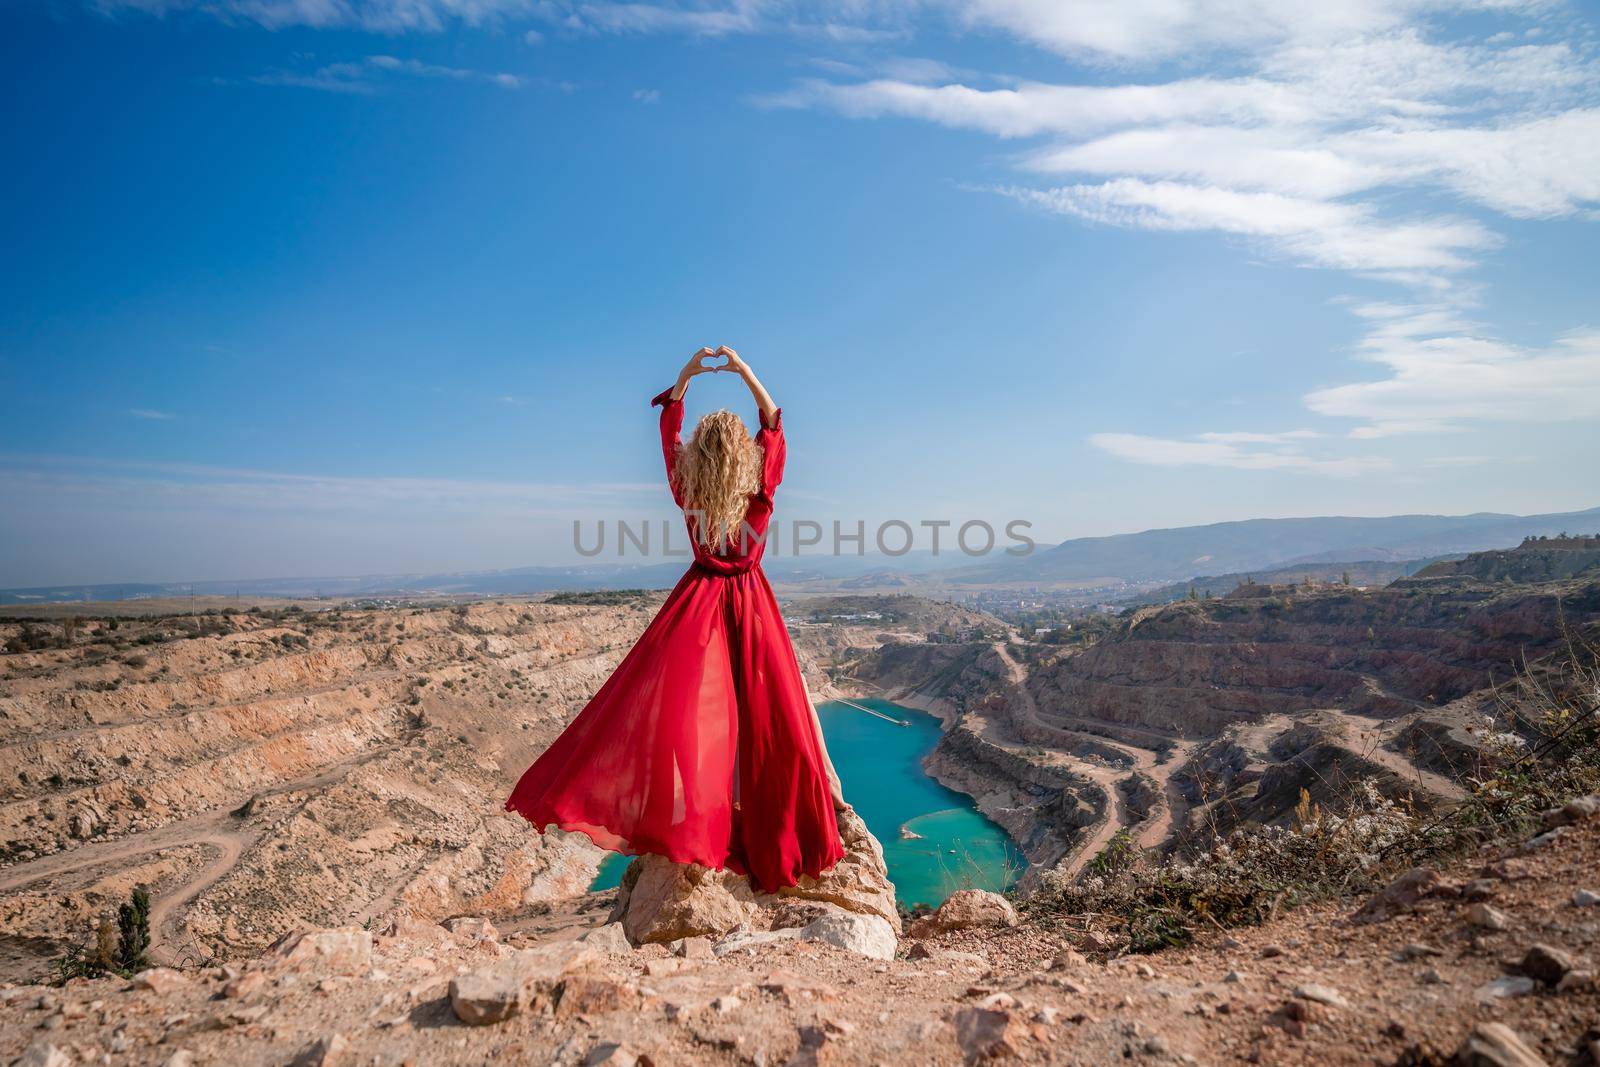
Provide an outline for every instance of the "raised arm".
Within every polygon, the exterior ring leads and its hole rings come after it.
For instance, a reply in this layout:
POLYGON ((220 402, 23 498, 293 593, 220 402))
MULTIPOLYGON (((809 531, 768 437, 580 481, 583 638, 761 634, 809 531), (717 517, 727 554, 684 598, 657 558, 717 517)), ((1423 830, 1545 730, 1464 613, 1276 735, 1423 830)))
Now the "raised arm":
POLYGON ((717 369, 738 374, 750 390, 759 407, 762 426, 770 428, 775 426, 779 409, 769 394, 751 369, 734 350, 724 344, 716 350, 715 355, 727 357, 727 363, 717 369))
POLYGON ((692 378, 698 374, 709 373, 722 369, 721 367, 710 367, 705 365, 704 360, 718 355, 710 347, 701 347, 680 370, 676 383, 668 393, 669 399, 676 402, 682 400, 692 378))

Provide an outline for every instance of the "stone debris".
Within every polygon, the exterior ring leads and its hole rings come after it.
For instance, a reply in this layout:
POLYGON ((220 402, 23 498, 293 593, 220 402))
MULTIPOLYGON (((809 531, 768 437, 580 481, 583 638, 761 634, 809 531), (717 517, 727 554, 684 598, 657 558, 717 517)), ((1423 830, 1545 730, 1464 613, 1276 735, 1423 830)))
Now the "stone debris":
POLYGON ((449 997, 452 1009, 459 1020, 470 1025, 487 1025, 503 1021, 522 1011, 537 999, 553 997, 559 983, 565 975, 595 962, 599 957, 590 946, 575 943, 559 944, 518 951, 509 957, 452 979, 449 985, 449 997))
POLYGON ((274 947, 273 954, 287 967, 313 967, 322 974, 366 975, 371 969, 373 941, 370 931, 355 927, 297 931, 288 935, 274 947))
POLYGON ((1009 901, 997 894, 981 890, 971 889, 958 891, 945 900, 933 914, 917 921, 908 931, 908 936, 914 938, 927 938, 943 933, 978 927, 1015 926, 1019 920, 1015 909, 1009 901))
POLYGON ((1314 983, 1307 983, 1295 987, 1294 996, 1306 1000, 1329 1006, 1345 1009, 1350 1007, 1349 1002, 1337 991, 1327 986, 1314 983))
POLYGON ((893 928, 879 916, 835 912, 822 916, 803 928, 798 935, 803 939, 823 942, 867 957, 884 960, 894 960, 898 942, 893 928))
POLYGON ((1518 968, 1523 975, 1550 986, 1557 985, 1566 974, 1575 968, 1571 957, 1559 949, 1543 944, 1535 944, 1529 948, 1520 963, 1518 968))
POLYGON ((713 945, 709 938, 696 936, 678 939, 668 944, 668 948, 675 955, 687 960, 708 960, 714 958, 713 945))
POLYGON ((1496 1022, 1478 1023, 1456 1054, 1455 1063, 1461 1067, 1547 1067, 1546 1061, 1525 1043, 1516 1032, 1504 1024, 1496 1022))
POLYGON ((631 953, 634 947, 628 938, 624 926, 619 922, 609 922, 597 928, 589 931, 578 937, 579 941, 592 947, 599 951, 620 954, 631 953))
POLYGON ((36 1042, 27 1048, 21 1057, 14 1062, 14 1067, 73 1067, 74 1059, 51 1043, 36 1042))
POLYGON ((145 970, 135 975, 132 980, 133 988, 163 994, 171 993, 188 986, 189 980, 183 973, 170 968, 159 967, 145 970))
POLYGON ((297 1056, 293 1062, 293 1067, 332 1067, 344 1061, 349 1052, 349 1042, 342 1034, 332 1033, 321 1036, 297 1056))
POLYGON ((1502 999, 1527 995, 1535 991, 1536 985, 1534 979, 1523 976, 1509 976, 1493 980, 1481 986, 1477 991, 1477 997, 1482 1000, 1502 999))
POLYGON ((1431 897, 1456 895, 1459 890, 1432 868, 1420 867, 1407 870, 1370 898, 1350 918, 1359 923, 1381 922, 1413 909, 1422 901, 1431 897))
POLYGON ((1591 906, 1600 904, 1600 892, 1587 889, 1578 889, 1573 892, 1572 903, 1576 906, 1591 906))
POLYGON ((653 1062, 649 1056, 636 1053, 621 1043, 615 1042, 603 1042, 592 1049, 586 1054, 582 1062, 585 1067, 653 1067, 653 1062))
POLYGON ((1008 1010, 973 1007, 957 1011, 952 1019, 958 1043, 968 1062, 1014 1056, 1020 1052, 1025 1040, 1025 1025, 1008 1010))
POLYGON ((1502 912, 1492 906, 1485 903, 1475 903, 1465 911, 1465 918, 1469 925, 1482 930, 1499 931, 1507 929, 1510 924, 1508 917, 1502 912))

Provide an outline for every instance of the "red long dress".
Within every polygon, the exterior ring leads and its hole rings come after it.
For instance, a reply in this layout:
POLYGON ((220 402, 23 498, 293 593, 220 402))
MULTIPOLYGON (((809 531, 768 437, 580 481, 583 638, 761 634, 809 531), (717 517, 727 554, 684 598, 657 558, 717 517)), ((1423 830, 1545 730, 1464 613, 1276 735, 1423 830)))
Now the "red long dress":
MULTIPOLYGON (((763 452, 761 489, 751 497, 745 521, 754 535, 715 556, 690 532, 694 561, 642 637, 586 707, 520 779, 506 804, 543 831, 551 825, 585 834, 606 849, 631 854, 654 853, 677 862, 736 870, 765 892, 796 883, 802 875, 816 876, 843 857, 822 749, 797 661, 774 594, 759 564, 786 456, 780 411, 755 436, 763 452)), ((672 476, 683 418, 683 403, 670 399, 670 390, 657 396, 663 452, 676 503, 684 506, 672 476)))

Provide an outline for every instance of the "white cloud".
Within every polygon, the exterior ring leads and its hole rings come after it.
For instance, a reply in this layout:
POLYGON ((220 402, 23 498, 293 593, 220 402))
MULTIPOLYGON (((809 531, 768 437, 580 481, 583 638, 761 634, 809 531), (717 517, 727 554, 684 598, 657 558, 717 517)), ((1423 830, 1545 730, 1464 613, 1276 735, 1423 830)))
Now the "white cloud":
POLYGON ((170 420, 176 417, 171 413, 153 409, 136 408, 128 410, 128 414, 133 417, 146 420, 170 420))
POLYGON ((631 97, 637 102, 648 104, 658 103, 661 98, 661 93, 659 89, 650 88, 652 89, 635 89, 631 97))
POLYGON ((1303 440, 1320 438, 1325 436, 1317 431, 1306 429, 1272 433, 1250 432, 1208 432, 1197 435, 1200 440, 1230 444, 1289 444, 1303 440))
POLYGON ((1305 265, 1368 272, 1419 272, 1427 274, 1460 270, 1473 264, 1467 253, 1495 246, 1497 238, 1474 220, 1443 217, 1401 222, 1380 219, 1374 210, 1362 204, 1285 196, 1277 193, 1245 192, 1214 186, 1123 178, 1095 185, 1077 185, 1044 190, 1004 186, 998 192, 1051 211, 1115 225, 1178 231, 1215 231, 1256 239, 1276 252, 1305 265))
POLYGON ((526 83, 522 77, 508 73, 487 72, 429 64, 415 59, 403 59, 387 55, 370 55, 359 61, 331 63, 309 71, 279 70, 271 71, 253 78, 258 84, 318 89, 325 91, 363 94, 377 91, 385 78, 408 77, 491 84, 506 89, 521 89, 526 83))
POLYGON ((1393 31, 1427 14, 1469 11, 1536 12, 1549 6, 1540 0, 1286 0, 1054 0, 947 0, 945 5, 970 24, 1000 28, 1021 39, 1072 58, 1119 62, 1142 62, 1194 56, 1220 50, 1260 50, 1299 44, 1312 45, 1393 31))
POLYGON ((1523 37, 1474 38, 1448 22, 1464 12, 1487 12, 1504 22, 1548 17, 1550 29, 1563 30, 1551 5, 1538 0, 1356 0, 1340 4, 1260 0, 952 0, 944 6, 969 26, 997 28, 1070 57, 1134 64, 1215 55, 1214 73, 1162 81, 1104 76, 1077 84, 954 76, 944 79, 847 76, 806 79, 764 101, 775 106, 822 108, 860 119, 899 117, 978 131, 1003 139, 1044 139, 1015 160, 1022 172, 1093 179, 1051 188, 1001 188, 1007 194, 1048 210, 1118 225, 1177 230, 1209 229, 1253 238, 1297 263, 1375 274, 1409 286, 1442 292, 1500 241, 1483 223, 1455 217, 1462 201, 1518 218, 1595 217, 1600 203, 1600 66, 1581 32, 1528 44, 1523 37), (1396 191, 1418 194, 1403 217, 1390 208, 1396 191))
POLYGON ((1600 329, 1575 330, 1545 348, 1528 348, 1493 339, 1447 307, 1385 305, 1358 309, 1358 313, 1376 324, 1359 345, 1357 354, 1388 372, 1382 379, 1325 387, 1305 396, 1306 406, 1318 414, 1363 421, 1350 435, 1363 440, 1406 433, 1447 431, 1482 422, 1545 423, 1600 419, 1600 329))
POLYGON ((1203 466, 1247 470, 1285 470, 1339 477, 1350 477, 1385 469, 1389 461, 1378 457, 1351 457, 1329 458, 1306 455, 1295 444, 1283 442, 1279 434, 1207 433, 1192 441, 1127 433, 1096 433, 1089 438, 1092 445, 1122 459, 1141 464, 1171 467, 1203 466), (1242 444, 1280 444, 1275 448, 1244 448, 1242 444))

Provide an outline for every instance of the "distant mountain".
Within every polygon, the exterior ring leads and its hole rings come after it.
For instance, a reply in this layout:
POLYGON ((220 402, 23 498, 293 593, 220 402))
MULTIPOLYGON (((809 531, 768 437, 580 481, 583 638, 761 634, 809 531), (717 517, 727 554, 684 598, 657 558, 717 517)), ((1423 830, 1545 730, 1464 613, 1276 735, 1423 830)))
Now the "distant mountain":
MULTIPOLYGON (((1439 561, 1439 557, 1406 561, 1370 560, 1331 562, 1301 562, 1269 570, 1194 577, 1122 598, 1117 602, 1129 607, 1166 603, 1194 596, 1224 596, 1246 581, 1253 581, 1263 586, 1296 585, 1306 582, 1342 583, 1347 577, 1351 585, 1361 587, 1383 586, 1398 578, 1410 576, 1439 561)), ((1461 558, 1452 554, 1442 559, 1446 561, 1461 558)))
POLYGON ((1333 517, 1246 520, 1191 527, 1152 530, 1134 534, 1073 539, 1029 556, 961 571, 960 581, 973 583, 1066 581, 1114 577, 1129 581, 1182 580, 1195 576, 1259 571, 1299 563, 1417 559, 1512 547, 1525 537, 1600 531, 1600 507, 1578 512, 1527 516, 1487 513, 1458 516, 1413 515, 1373 518, 1333 517))
MULTIPOLYGON (((1345 561, 1407 561, 1513 547, 1527 537, 1600 532, 1600 507, 1581 512, 1528 516, 1482 513, 1456 517, 1419 515, 1373 518, 1258 519, 1073 540, 991 564, 966 566, 968 558, 950 551, 935 557, 924 551, 891 558, 882 554, 770 556, 763 566, 776 583, 832 582, 843 588, 876 588, 929 581, 967 586, 1020 582, 1044 584, 1100 578, 1137 582, 1186 580, 1195 576, 1259 572, 1292 565, 1323 565, 1345 561)), ((684 572, 686 559, 647 564, 601 563, 487 571, 161 583, 115 583, 0 589, 0 604, 107 601, 145 597, 228 596, 329 597, 528 594, 564 590, 672 587, 684 572)))

